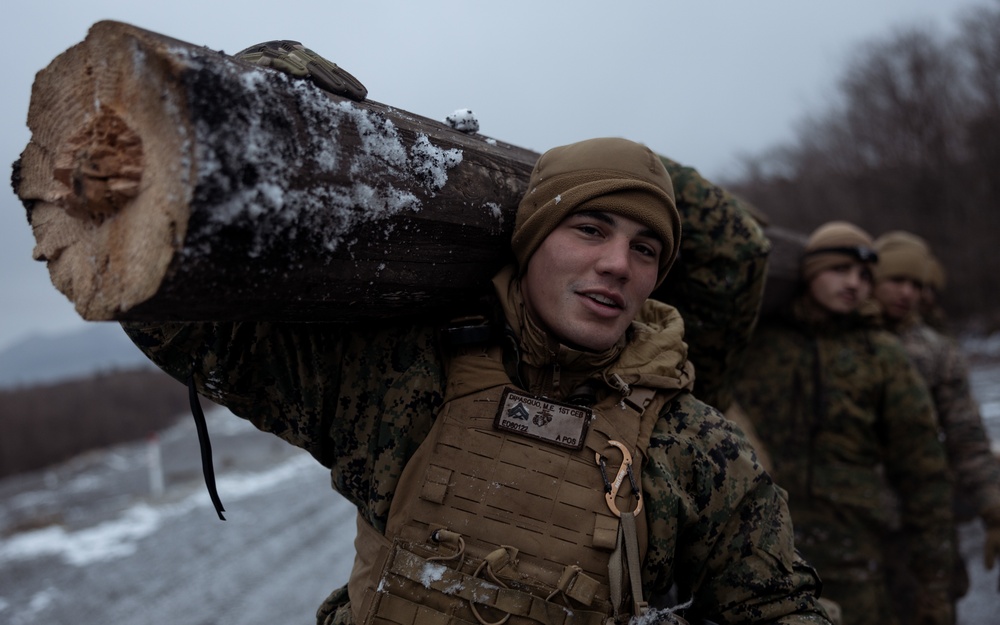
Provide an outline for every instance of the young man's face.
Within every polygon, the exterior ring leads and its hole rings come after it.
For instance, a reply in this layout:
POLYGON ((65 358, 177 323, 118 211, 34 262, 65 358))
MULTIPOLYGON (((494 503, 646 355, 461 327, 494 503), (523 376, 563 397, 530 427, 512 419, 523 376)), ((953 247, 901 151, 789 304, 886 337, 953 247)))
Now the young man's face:
POLYGON ((647 226, 629 218, 605 212, 579 212, 566 217, 545 239, 531 257, 522 280, 522 291, 527 309, 535 321, 564 344, 592 351, 602 351, 614 345, 627 329, 656 285, 663 244, 647 226))
POLYGON ((855 311, 871 294, 872 286, 871 272, 866 264, 855 260, 845 260, 843 263, 822 271, 813 278, 809 284, 809 292, 813 299, 829 312, 836 314, 848 314, 855 311))
POLYGON ((885 315, 889 318, 897 321, 902 319, 917 308, 922 296, 923 286, 919 281, 900 276, 895 276, 880 281, 874 288, 873 294, 880 304, 885 315))

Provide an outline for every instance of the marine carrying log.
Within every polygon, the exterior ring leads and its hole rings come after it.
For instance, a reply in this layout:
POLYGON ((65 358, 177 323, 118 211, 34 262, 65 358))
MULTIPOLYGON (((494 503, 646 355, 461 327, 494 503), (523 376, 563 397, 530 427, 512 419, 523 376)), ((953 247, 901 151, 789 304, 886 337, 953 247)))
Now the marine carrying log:
POLYGON ((471 288, 487 288, 489 276, 507 261, 513 216, 538 153, 476 135, 462 134, 447 125, 372 101, 356 102, 325 92, 308 81, 239 61, 225 54, 118 22, 95 23, 84 40, 59 56, 35 76, 28 119, 32 136, 13 172, 13 186, 25 206, 36 241, 35 259, 47 262, 52 281, 86 320, 231 320, 342 321, 401 314, 469 299, 471 288))

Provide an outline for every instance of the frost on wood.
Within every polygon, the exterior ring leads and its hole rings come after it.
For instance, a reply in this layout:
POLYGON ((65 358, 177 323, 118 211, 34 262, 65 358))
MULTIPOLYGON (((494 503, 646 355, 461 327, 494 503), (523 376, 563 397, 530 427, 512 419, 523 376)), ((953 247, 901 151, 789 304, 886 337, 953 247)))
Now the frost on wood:
MULTIPOLYGON (((229 97, 251 101, 241 103, 241 110, 260 111, 264 114, 223 118, 203 113, 196 126, 198 174, 201 181, 195 201, 213 208, 202 217, 197 241, 189 241, 188 253, 206 253, 223 229, 234 226, 252 232, 247 254, 256 258, 271 248, 304 237, 328 250, 336 251, 359 224, 384 220, 404 212, 416 212, 448 182, 448 171, 462 163, 462 151, 438 147, 424 134, 408 145, 391 120, 347 101, 334 101, 311 83, 260 67, 248 70, 222 64, 220 72, 196 72, 190 75, 196 80, 217 80, 211 89, 197 92, 217 93, 220 117, 229 97), (344 132, 360 138, 359 149, 349 152, 339 149, 344 132), (288 172, 310 171, 311 181, 299 180, 288 172), (349 184, 333 182, 349 179, 349 184)), ((201 102, 198 110, 206 110, 211 103, 201 102)))

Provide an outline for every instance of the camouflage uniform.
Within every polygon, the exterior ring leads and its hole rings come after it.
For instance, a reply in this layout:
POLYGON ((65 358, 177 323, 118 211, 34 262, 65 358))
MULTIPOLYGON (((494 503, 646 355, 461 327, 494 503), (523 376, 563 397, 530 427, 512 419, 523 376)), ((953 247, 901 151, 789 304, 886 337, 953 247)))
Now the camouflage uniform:
MULTIPOLYGON (((976 402, 971 392, 966 363, 959 347, 954 340, 932 329, 916 315, 889 329, 896 333, 931 393, 956 487, 956 496, 967 499, 976 513, 991 509, 1000 509, 1000 461, 994 455, 976 402)), ((968 521, 971 516, 958 519, 968 521)))
POLYGON ((684 319, 686 341, 689 346, 689 358, 697 368, 695 395, 704 402, 725 412, 732 402, 732 384, 755 324, 762 299, 769 252, 771 248, 752 206, 702 177, 696 170, 660 156, 671 178, 683 228, 679 257, 662 287, 651 296, 677 307, 684 319))
MULTIPOLYGON (((898 323, 887 323, 887 327, 897 335, 931 393, 941 434, 943 438, 951 474, 955 484, 954 508, 957 522, 967 522, 981 515, 988 525, 1000 522, 1000 460, 994 455, 976 402, 971 393, 966 363, 959 347, 954 340, 927 325, 919 315, 911 314, 898 323)), ((899 611, 905 616, 912 607, 914 594, 920 590, 904 569, 891 574, 899 611)), ((969 581, 966 569, 956 542, 955 547, 955 572, 953 596, 956 600, 968 592, 969 581)), ((905 549, 908 540, 904 534, 892 541, 888 558, 905 549)))
POLYGON ((902 522, 916 537, 909 565, 929 595, 946 593, 950 575, 952 517, 950 507, 951 490, 944 452, 938 439, 929 394, 894 336, 875 328, 869 316, 858 313, 825 318, 807 295, 795 300, 791 313, 762 321, 749 346, 743 374, 736 386, 736 401, 745 410, 771 454, 774 480, 788 491, 789 505, 795 527, 796 544, 824 581, 823 595, 841 604, 844 625, 894 622, 884 578, 881 542, 889 530, 883 495, 886 477, 902 503, 902 522))
MULTIPOLYGON (((127 325, 133 340, 158 364, 179 379, 192 379, 199 391, 265 430, 305 449, 331 470, 332 486, 355 504, 367 539, 358 541, 361 560, 348 587, 353 607, 345 605, 343 592, 335 591, 317 614, 321 623, 346 623, 372 614, 359 608, 357 579, 371 580, 367 547, 386 538, 400 538, 399 516, 427 523, 426 509, 400 514, 415 490, 405 487, 428 456, 430 435, 448 437, 454 450, 471 444, 451 424, 456 405, 474 396, 477 419, 500 402, 489 393, 512 386, 559 401, 585 386, 596 394, 594 426, 616 420, 631 424, 614 409, 636 390, 658 408, 641 412, 645 440, 637 437, 647 550, 630 581, 640 583, 642 597, 663 596, 676 586, 678 597, 692 600, 683 615, 698 623, 705 617, 724 622, 828 623, 816 599, 818 577, 796 554, 785 500, 737 430, 715 410, 689 393, 694 380, 683 340, 683 324, 676 310, 650 299, 630 328, 613 347, 598 353, 574 351, 510 312, 526 309, 511 303, 518 289, 502 290, 497 282, 497 299, 484 314, 503 335, 490 341, 491 366, 469 367, 465 358, 445 356, 437 341, 438 322, 408 319, 350 326, 260 323, 127 325), (454 387, 473 388, 474 395, 455 398, 454 387)), ((519 209, 510 247, 524 272, 535 249, 569 212, 612 196, 609 207, 594 210, 622 213, 652 229, 668 251, 659 255, 657 280, 663 280, 680 244, 680 217, 674 207, 672 184, 648 149, 607 137, 554 148, 540 158, 519 209), (595 181, 594 167, 605 173, 595 181)), ((741 268, 739 257, 713 251, 720 238, 740 231, 729 212, 692 210, 692 223, 719 221, 706 238, 689 240, 693 290, 705 289, 721 312, 712 322, 712 332, 731 328, 734 308, 754 318, 761 289, 741 285, 762 283, 763 265, 741 268)), ((421 622, 430 610, 450 621, 454 602, 434 589, 433 603, 425 596, 409 602, 403 622, 421 622)), ((571 489, 585 512, 606 502, 591 455, 585 481, 579 479, 571 489)), ((588 554, 600 546, 604 528, 593 527, 588 554)), ((737 340, 715 346, 724 354, 741 346, 737 340)), ((508 517, 519 529, 528 523, 528 514, 508 517)), ((451 482, 430 482, 430 490, 449 490, 451 482)), ((484 498, 487 493, 466 489, 467 500, 484 498)), ((545 602, 563 587, 533 596, 545 602)), ((365 589, 384 596, 383 586, 366 584, 365 589)), ((467 587, 459 584, 443 594, 456 595, 467 587)), ((544 509, 555 496, 539 493, 544 509)), ((582 514, 574 512, 571 524, 576 531, 582 514)), ((525 594, 520 578, 510 590, 525 594)), ((609 587, 622 578, 608 571, 609 587)), ((638 603, 628 613, 641 613, 638 603)))
MULTIPOLYGON (((126 325, 127 332, 151 359, 181 381, 193 373, 200 392, 263 429, 303 448, 331 470, 333 487, 357 506, 361 518, 383 534, 402 469, 428 433, 443 400, 445 363, 436 335, 436 325, 400 321, 366 325, 244 323, 126 325)), ((683 390, 660 413, 651 438, 641 476, 650 541, 641 572, 645 596, 665 595, 675 584, 681 597, 695 600, 684 616, 695 623, 706 617, 720 622, 829 623, 815 599, 818 580, 795 552, 783 493, 753 459, 752 452, 731 425, 715 410, 683 390)), ((351 622, 343 591, 336 591, 318 613, 319 622, 351 622)), ((676 333, 676 345, 668 350, 677 361, 678 372, 686 369, 679 317, 675 311, 667 327, 676 333)), ((520 365, 533 373, 529 379, 554 381, 552 364, 537 366, 521 358, 520 365)), ((583 373, 567 367, 559 375, 601 379, 601 371, 583 373)), ((567 390, 558 383, 551 392, 564 396, 567 390)), ((661 359, 660 349, 641 350, 661 359)))

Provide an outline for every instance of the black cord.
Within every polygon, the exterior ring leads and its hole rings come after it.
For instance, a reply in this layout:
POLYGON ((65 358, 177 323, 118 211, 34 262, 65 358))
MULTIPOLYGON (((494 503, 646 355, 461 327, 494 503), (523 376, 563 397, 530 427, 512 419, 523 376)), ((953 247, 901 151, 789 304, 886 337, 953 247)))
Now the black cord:
POLYGON ((201 407, 192 373, 189 377, 188 382, 189 400, 192 414, 195 421, 200 446, 202 467, 207 489, 220 520, 226 520, 223 515, 224 509, 218 494, 215 481, 211 446, 205 417, 201 407))

